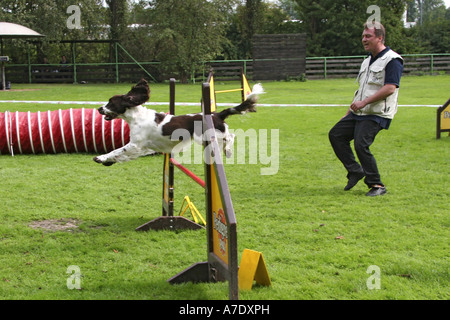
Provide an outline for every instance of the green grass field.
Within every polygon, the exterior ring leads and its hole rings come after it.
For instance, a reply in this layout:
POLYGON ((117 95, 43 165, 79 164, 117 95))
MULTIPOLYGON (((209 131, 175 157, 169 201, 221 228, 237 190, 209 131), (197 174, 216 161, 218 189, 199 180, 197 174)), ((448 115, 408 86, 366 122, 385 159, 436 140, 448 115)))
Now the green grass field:
MULTIPOLYGON (((227 121, 233 129, 258 130, 279 129, 279 167, 276 175, 260 175, 262 164, 224 164, 237 218, 239 260, 245 248, 260 251, 264 256, 272 282, 272 287, 255 286, 251 291, 240 291, 240 300, 402 299, 449 299, 449 215, 450 137, 446 134, 436 141, 436 109, 428 107, 401 107, 390 129, 379 134, 372 148, 388 192, 384 197, 366 198, 367 187, 361 182, 349 192, 343 192, 347 173, 335 156, 328 141, 328 131, 346 111, 346 107, 260 107, 256 113, 232 117, 227 121), (380 289, 371 289, 367 286, 369 266, 378 266, 380 271, 380 289)), ((162 156, 140 158, 132 162, 106 167, 93 163, 91 154, 60 154, 56 155, 0 155, 0 299, 81 299, 128 299, 163 300, 196 299, 215 300, 228 299, 228 283, 214 283, 171 285, 166 280, 194 263, 207 260, 205 230, 176 232, 166 231, 135 232, 134 228, 161 215, 162 156), (68 290, 68 266, 78 266, 82 274, 80 290, 68 290), (34 225, 45 220, 71 221, 75 226, 64 230, 47 230, 34 225)), ((267 93, 259 101, 264 104, 348 104, 356 87, 353 79, 263 83, 267 93)), ((127 92, 131 84, 109 85, 12 85, 15 90, 0 93, 0 100, 37 100, 106 101, 110 96, 127 92)), ((441 105, 447 101, 450 84, 450 76, 402 78, 399 104, 422 104, 441 105)), ((188 195, 202 213, 205 209, 203 190, 177 170, 175 176, 175 211, 179 210, 184 196, 188 195)), ((11 103, 0 103, 0 111, 42 111, 83 106, 11 103)), ((200 102, 201 86, 179 84, 176 97, 177 102, 200 102)), ((168 101, 169 84, 154 84, 151 101, 168 101)), ((239 94, 217 95, 218 102, 238 102, 239 94)), ((235 88, 238 83, 216 83, 216 90, 235 88)), ((202 164, 185 165, 202 177, 202 164)), ((177 113, 197 112, 193 108, 177 105, 177 113)), ((156 106, 157 111, 167 111, 167 106, 156 106)))

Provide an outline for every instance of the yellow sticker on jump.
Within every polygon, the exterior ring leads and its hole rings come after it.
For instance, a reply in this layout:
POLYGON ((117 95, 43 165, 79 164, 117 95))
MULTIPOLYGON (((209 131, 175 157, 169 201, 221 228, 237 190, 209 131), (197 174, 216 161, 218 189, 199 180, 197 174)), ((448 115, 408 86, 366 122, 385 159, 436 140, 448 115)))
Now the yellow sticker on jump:
POLYGON ((450 105, 441 112, 441 130, 446 130, 450 129, 450 105))

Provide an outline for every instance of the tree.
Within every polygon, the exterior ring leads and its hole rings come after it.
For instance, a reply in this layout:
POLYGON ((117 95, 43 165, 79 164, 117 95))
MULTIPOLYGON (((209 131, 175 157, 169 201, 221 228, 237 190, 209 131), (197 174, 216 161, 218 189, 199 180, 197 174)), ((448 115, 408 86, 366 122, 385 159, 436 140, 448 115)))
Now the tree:
POLYGON ((282 4, 277 5, 273 3, 252 0, 248 0, 238 6, 231 22, 228 27, 226 36, 232 45, 223 53, 224 58, 231 59, 248 59, 252 58, 252 39, 254 34, 271 34, 300 33, 304 31, 301 22, 292 20, 292 15, 283 8, 292 9, 292 14, 294 6, 282 4))
MULTIPOLYGON (((111 40, 121 40, 125 35, 127 28, 127 20, 126 18, 128 10, 127 4, 127 0, 106 0, 109 10, 109 26, 110 24, 109 32, 111 40)), ((115 57, 115 50, 113 45, 111 43, 109 53, 109 61, 114 63, 115 57)))
POLYGON ((289 17, 289 19, 294 20, 300 20, 299 13, 297 6, 298 5, 296 1, 294 0, 279 0, 279 6, 289 17))
POLYGON ((413 35, 415 42, 423 48, 422 51, 436 53, 448 53, 450 50, 450 8, 446 9, 442 1, 435 1, 433 6, 424 2, 422 18, 422 23, 416 24, 416 26, 412 28, 413 35))
POLYGON ((150 16, 152 20, 150 30, 154 48, 154 58, 161 62, 161 67, 165 73, 177 73, 183 83, 201 66, 203 61, 211 60, 221 53, 223 44, 227 40, 224 38, 227 18, 233 1, 213 0, 186 0, 182 1, 172 0, 154 0, 149 2, 150 16))
POLYGON ((241 33, 243 40, 242 45, 244 53, 247 58, 252 56, 251 51, 252 46, 251 41, 254 35, 260 27, 260 25, 262 22, 262 0, 246 0, 244 9, 242 15, 241 33))
MULTIPOLYGON (((305 25, 305 29, 307 34, 307 55, 312 56, 323 56, 356 55, 364 54, 361 44, 361 35, 364 22, 369 18, 370 14, 367 13, 367 9, 373 2, 369 0, 296 0, 300 18, 305 25)), ((381 0, 376 2, 381 11, 381 22, 386 27, 389 43, 393 48, 404 47, 402 43, 403 39, 399 36, 403 31, 402 16, 407 0, 381 0)))
MULTIPOLYGON (((32 57, 37 57, 36 63, 42 63, 44 57, 47 57, 50 63, 59 63, 61 55, 65 55, 70 59, 72 52, 69 46, 58 43, 58 41, 65 40, 80 40, 100 38, 103 30, 99 27, 105 24, 102 2, 101 0, 79 0, 77 3, 81 10, 81 29, 67 27, 67 21, 71 15, 67 12, 67 8, 74 3, 70 0, 36 0, 32 1, 2 1, 0 4, 0 21, 16 23, 26 26, 46 36, 33 46, 22 40, 11 40, 7 42, 14 45, 6 46, 8 52, 14 59, 14 63, 26 63, 28 59, 27 52, 29 48, 32 52, 32 57)), ((84 55, 83 50, 77 54, 84 55)))
POLYGON ((412 22, 416 21, 420 24, 422 24, 431 17, 434 10, 442 6, 445 11, 445 5, 443 0, 409 0, 407 8, 407 20, 412 22))

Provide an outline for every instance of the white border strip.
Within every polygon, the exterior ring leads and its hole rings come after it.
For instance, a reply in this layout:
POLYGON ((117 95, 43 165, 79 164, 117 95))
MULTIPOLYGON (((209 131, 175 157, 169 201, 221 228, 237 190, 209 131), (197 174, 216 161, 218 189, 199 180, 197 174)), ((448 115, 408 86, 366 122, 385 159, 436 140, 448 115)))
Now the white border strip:
POLYGON ((103 142, 104 152, 107 153, 106 141, 105 138, 106 140, 105 131, 105 120, 103 116, 101 119, 102 140, 103 142))
POLYGON ((75 129, 73 115, 73 110, 74 109, 70 108, 70 118, 71 128, 73 140, 74 145, 75 149, 75 152, 78 153, 78 149, 76 140, 75 129))
POLYGON ((82 133, 83 139, 85 150, 85 152, 88 152, 86 136, 85 127, 85 108, 82 108, 82 114, 81 112, 82 118, 82 133))
POLYGON ((121 122, 121 132, 122 146, 125 146, 125 123, 126 123, 123 119, 121 122))
POLYGON ((95 124, 96 126, 95 119, 96 111, 97 110, 93 109, 92 118, 92 136, 93 142, 95 153, 98 153, 96 142, 95 129, 95 124))
POLYGON ((68 153, 67 150, 65 138, 64 132, 63 121, 62 115, 62 111, 60 108, 58 111, 59 116, 59 120, 60 126, 61 136, 65 152, 66 153, 68 153))
POLYGON ((53 151, 56 155, 56 150, 54 142, 53 134, 52 130, 51 113, 49 110, 47 113, 48 118, 49 130, 50 134, 50 138, 52 146, 53 151))
POLYGON ((20 154, 22 154, 22 151, 20 137, 20 126, 19 115, 19 111, 16 111, 15 115, 16 121, 16 128, 17 140, 20 154))
POLYGON ((11 155, 14 156, 14 154, 12 148, 12 133, 10 134, 11 125, 9 122, 11 121, 11 116, 9 111, 6 111, 5 114, 5 129, 6 133, 7 143, 8 148, 11 155), (10 121, 8 121, 9 119, 10 121))
POLYGON ((30 143, 33 154, 36 154, 35 151, 34 147, 33 138, 31 122, 31 113, 29 110, 27 113, 28 127, 30 143))
POLYGON ((39 110, 37 114, 38 118, 38 126, 40 139, 42 150, 43 153, 46 154, 45 149, 43 138, 42 128, 41 121, 41 113, 39 110))
POLYGON ((113 150, 117 149, 115 147, 115 143, 114 139, 115 141, 114 132, 114 122, 116 121, 112 120, 111 123, 111 134, 112 144, 112 148, 113 150))

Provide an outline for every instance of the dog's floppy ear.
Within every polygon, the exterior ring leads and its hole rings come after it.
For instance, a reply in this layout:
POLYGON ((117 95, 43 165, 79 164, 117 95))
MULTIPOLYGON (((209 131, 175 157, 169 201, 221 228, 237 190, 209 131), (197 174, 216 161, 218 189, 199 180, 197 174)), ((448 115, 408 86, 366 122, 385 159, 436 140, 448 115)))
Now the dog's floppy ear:
POLYGON ((150 89, 148 85, 148 83, 145 79, 141 79, 136 85, 132 87, 130 91, 126 94, 124 98, 132 105, 137 106, 143 104, 149 100, 150 96, 150 89))

